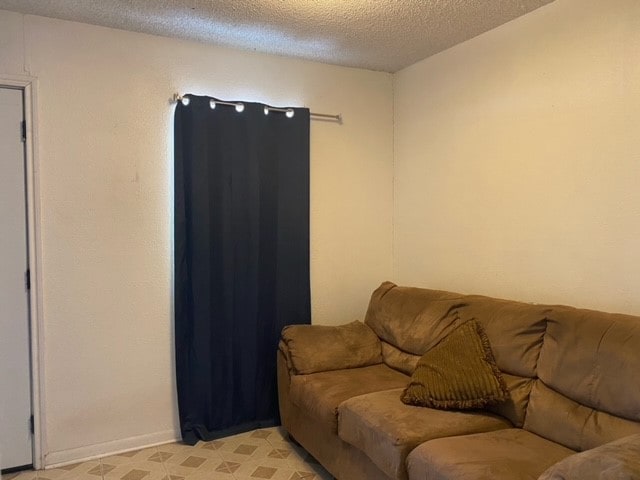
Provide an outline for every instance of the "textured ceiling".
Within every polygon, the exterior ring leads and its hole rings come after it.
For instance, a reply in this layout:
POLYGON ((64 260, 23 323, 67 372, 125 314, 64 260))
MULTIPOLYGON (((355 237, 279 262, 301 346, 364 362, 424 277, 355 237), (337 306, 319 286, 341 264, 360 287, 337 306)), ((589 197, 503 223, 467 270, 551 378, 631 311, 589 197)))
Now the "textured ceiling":
POLYGON ((219 45, 340 65, 393 72, 527 13, 554 0, 0 0, 0 9, 4 9, 159 35, 191 39, 219 45))

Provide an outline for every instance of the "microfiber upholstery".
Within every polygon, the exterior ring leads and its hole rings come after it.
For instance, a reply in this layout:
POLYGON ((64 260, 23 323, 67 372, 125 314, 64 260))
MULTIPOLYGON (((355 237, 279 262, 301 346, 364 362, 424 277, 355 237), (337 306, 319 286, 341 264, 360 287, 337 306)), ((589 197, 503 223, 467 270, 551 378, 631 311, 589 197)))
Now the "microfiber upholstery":
POLYGON ((332 370, 361 367, 382 363, 380 340, 370 328, 361 322, 355 321, 348 324, 337 326, 305 325, 292 325, 284 327, 281 335, 282 341, 287 347, 290 365, 296 374, 307 374, 332 370))
POLYGON ((295 375, 291 377, 290 394, 291 401, 304 410, 311 416, 329 425, 333 431, 337 433, 337 416, 338 406, 344 401, 358 395, 403 387, 408 383, 409 377, 383 364, 371 366, 330 371, 304 375, 295 375))
POLYGON ((397 389, 357 396, 343 402, 339 407, 338 433, 341 439, 363 451, 380 469, 392 478, 406 479, 405 460, 410 451, 422 442, 436 438, 497 430, 512 427, 511 423, 503 417, 482 411, 448 411, 408 405, 403 404, 400 399, 401 389, 397 389))
POLYGON ((435 439, 422 444, 412 451, 407 460, 408 473, 410 479, 447 480, 534 480, 550 466, 574 454, 572 450, 521 429, 504 429, 492 432, 435 439))
POLYGON ((461 323, 459 319, 458 310, 464 306, 463 295, 446 292, 406 287, 399 287, 390 282, 386 282, 373 292, 365 318, 365 322, 377 335, 380 339, 407 353, 420 356, 437 343, 461 323))
POLYGON ((535 378, 537 374, 537 363, 540 355, 547 326, 547 320, 550 313, 550 307, 543 305, 536 305, 475 295, 464 297, 465 307, 458 310, 461 321, 476 320, 481 324, 490 342, 497 365, 502 372, 523 377, 535 378))
POLYGON ((419 288, 398 286, 391 282, 384 282, 372 294, 364 321, 382 339, 382 359, 386 364, 407 374, 412 374, 419 358, 461 324, 474 319, 482 325, 489 340, 496 363, 506 381, 509 394, 507 401, 487 408, 504 416, 517 426, 522 426, 533 381, 537 376, 536 368, 546 329, 549 306, 529 304, 476 295, 466 295, 458 293, 419 288))
POLYGON ((640 479, 640 434, 626 437, 568 457, 552 466, 540 476, 539 480, 626 480, 640 479))
POLYGON ((408 375, 411 375, 414 371, 421 356, 408 353, 401 350, 393 345, 383 341, 381 342, 382 348, 382 356, 384 363, 391 367, 408 375))
POLYGON ((482 328, 474 319, 459 326, 439 343, 425 353, 418 363, 408 386, 403 393, 401 398, 404 403, 419 406, 446 409, 475 409, 504 402, 508 397, 508 392, 501 374, 495 363, 489 342, 482 328))
POLYGON ((380 480, 535 480, 545 472, 541 480, 591 480, 591 473, 602 479, 640 478, 623 470, 635 467, 640 421, 640 389, 637 382, 640 369, 640 317, 591 311, 562 306, 539 305, 459 293, 399 286, 387 281, 374 291, 364 319, 369 332, 358 325, 347 328, 343 345, 337 330, 302 331, 301 336, 284 334, 278 358, 279 399, 284 426, 335 478, 380 480), (475 320, 484 330, 509 394, 505 401, 479 410, 441 410, 404 404, 400 397, 421 358, 462 324, 475 320), (365 356, 348 351, 364 340, 365 356), (321 343, 327 352, 318 354, 321 343), (294 366, 295 356, 303 363, 294 366), (356 364, 378 362, 353 368, 356 364))
POLYGON ((579 451, 593 448, 631 434, 640 433, 640 390, 638 383, 640 368, 640 318, 628 315, 612 314, 568 307, 554 307, 549 316, 547 329, 537 368, 538 376, 530 397, 524 428, 545 437, 579 451))
POLYGON ((590 408, 571 399, 559 393, 547 386, 540 380, 536 380, 532 388, 527 409, 527 413, 523 428, 575 450, 580 451, 596 447, 617 439, 640 432, 640 423, 636 422, 590 408))
POLYGON ((628 315, 614 314, 563 307, 554 308, 548 322, 547 333, 538 364, 538 376, 548 386, 558 392, 586 406, 621 417, 640 422, 640 388, 624 389, 624 395, 620 395, 620 387, 627 382, 637 381, 640 370, 640 318, 628 315))
POLYGON ((535 381, 534 379, 502 373, 508 392, 508 398, 504 401, 494 405, 487 406, 486 410, 500 415, 508 419, 517 427, 522 427, 524 423, 526 414, 526 408, 528 404, 531 391, 535 381))

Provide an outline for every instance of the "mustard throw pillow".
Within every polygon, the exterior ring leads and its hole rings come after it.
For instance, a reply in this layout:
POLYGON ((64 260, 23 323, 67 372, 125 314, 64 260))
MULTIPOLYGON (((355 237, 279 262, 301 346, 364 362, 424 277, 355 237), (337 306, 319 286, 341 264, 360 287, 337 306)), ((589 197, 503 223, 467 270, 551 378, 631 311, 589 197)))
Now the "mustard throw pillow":
POLYGON ((479 323, 472 319, 458 327, 440 342, 421 357, 411 378, 411 382, 402 394, 401 400, 406 404, 444 409, 471 409, 480 408, 507 400, 509 396, 505 383, 495 361, 487 336, 479 323))

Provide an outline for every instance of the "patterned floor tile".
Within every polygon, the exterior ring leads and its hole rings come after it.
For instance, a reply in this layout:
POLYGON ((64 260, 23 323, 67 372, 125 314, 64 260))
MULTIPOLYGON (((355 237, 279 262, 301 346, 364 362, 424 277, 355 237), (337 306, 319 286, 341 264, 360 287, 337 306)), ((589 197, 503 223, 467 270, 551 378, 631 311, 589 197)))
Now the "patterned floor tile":
POLYGON ((9 480, 33 480, 37 478, 38 472, 33 470, 26 470, 24 471, 2 475, 2 480, 8 479, 9 480))
POLYGON ((267 455, 272 458, 286 459, 291 455, 291 451, 292 450, 279 448, 280 449, 274 449, 267 455))
POLYGON ((121 453, 107 457, 101 459, 102 463, 106 463, 112 465, 122 465, 131 464, 150 461, 158 452, 157 446, 145 449, 121 453))
MULTIPOLYGON (((79 475, 72 477, 66 478, 63 480, 101 480, 102 477, 89 474, 80 474, 79 475)), ((38 479, 41 480, 45 480, 46 477, 40 477, 39 475, 38 479)))
POLYGON ((161 480, 168 475, 163 465, 155 462, 145 461, 147 462, 140 462, 115 466, 114 469, 112 465, 108 465, 109 468, 103 470, 103 476, 104 480, 161 480))
POLYGON ((56 476, 51 474, 51 470, 47 470, 47 471, 38 472, 37 478, 40 480, 58 480, 60 479, 59 475, 57 478, 56 476))
POLYGON ((272 479, 275 474, 278 470, 277 468, 268 467, 262 466, 258 466, 251 475, 251 477, 255 478, 268 479, 272 479))
POLYGON ((292 456, 304 461, 304 459, 307 455, 307 452, 301 447, 289 441, 284 440, 274 441, 269 442, 275 449, 287 449, 292 451, 292 456))
POLYGON ((115 469, 117 465, 112 465, 108 463, 101 463, 101 465, 92 469, 88 473, 92 475, 99 476, 105 476, 115 469))
POLYGON ((194 447, 192 446, 181 443, 168 443, 166 444, 160 445, 156 447, 159 452, 171 453, 172 454, 187 453, 192 451, 194 447))
POLYGON ((285 431, 278 426, 244 433, 191 446, 180 443, 172 443, 110 456, 97 460, 41 471, 26 471, 1 480, 274 480, 332 480, 332 476, 303 449, 289 440, 285 431))
POLYGON ((95 460, 86 462, 73 464, 51 469, 43 470, 38 472, 38 479, 43 480, 66 480, 77 479, 81 477, 85 478, 93 476, 94 480, 98 480, 101 476, 100 467, 100 460, 95 460), (97 476, 90 473, 97 468, 99 472, 97 476))
POLYGON ((191 451, 183 451, 172 456, 162 463, 165 469, 168 474, 185 478, 198 472, 206 470, 211 471, 215 469, 215 467, 221 463, 222 459, 216 451, 211 450, 199 449, 196 447, 191 447, 191 451))
POLYGON ((258 447, 254 445, 250 445, 242 443, 236 447, 233 452, 238 454, 250 456, 256 451, 258 447))
POLYGON ((109 463, 102 463, 102 470, 103 476, 107 476, 113 474, 117 470, 121 471, 124 470, 128 471, 134 469, 145 471, 154 472, 166 472, 166 470, 163 463, 146 460, 134 462, 117 465, 113 465, 109 463), (111 467, 116 467, 112 470, 111 467))
MULTIPOLYGON (((134 468, 125 474, 121 477, 121 480, 141 480, 146 477, 150 476, 151 472, 145 470, 141 470, 137 469, 134 468)), ((159 478, 164 478, 165 475, 163 475, 159 478)))
POLYGON ((296 461, 289 462, 291 470, 298 473, 303 478, 307 478, 302 475, 306 474, 308 478, 312 478, 316 480, 332 479, 333 477, 319 464, 312 464, 304 462, 296 461))
POLYGON ((311 472, 303 471, 295 471, 291 476, 289 480, 312 480, 316 479, 316 474, 311 472))
POLYGON ((269 429, 269 430, 271 434, 268 438, 269 441, 279 441, 288 440, 288 435, 284 429, 280 427, 275 427, 271 429, 269 429))
POLYGON ((219 472, 230 473, 235 473, 235 472, 241 465, 240 463, 224 461, 223 461, 216 467, 215 471, 219 472))
MULTIPOLYGON (((188 466, 197 464, 198 459, 214 459, 221 458, 217 450, 201 448, 194 446, 189 448, 191 449, 172 452, 168 452, 163 449, 159 450, 159 455, 164 458, 161 463, 188 466)), ((196 465, 197 468, 200 465, 196 465)))
POLYGON ((292 470, 287 468, 278 467, 266 464, 261 461, 257 462, 248 462, 240 465, 234 474, 237 480, 254 480, 258 479, 279 480, 288 480, 292 473, 292 470))
MULTIPOLYGON (((300 465, 299 463, 294 464, 287 458, 279 458, 276 456, 267 455, 261 458, 256 458, 255 462, 265 466, 281 469, 294 470, 295 466, 300 465)), ((270 453, 274 451, 272 449, 270 453)))
POLYGON ((147 460, 159 463, 162 463, 166 461, 173 456, 173 453, 167 452, 161 451, 163 450, 158 450, 157 452, 150 456, 147 460))
POLYGON ((37 471, 37 478, 41 480, 61 480, 62 477, 66 475, 67 472, 62 470, 56 469, 47 469, 49 470, 37 471))
POLYGON ((252 462, 265 458, 274 449, 270 444, 256 445, 251 445, 247 443, 241 443, 231 450, 225 446, 219 450, 217 452, 222 459, 239 463, 252 462))
POLYGON ((247 435, 243 436, 237 436, 229 438, 224 439, 224 444, 220 446, 219 450, 234 451, 239 445, 247 445, 259 447, 264 446, 271 446, 267 436, 267 438, 253 437, 247 435))
POLYGON ((214 469, 205 469, 201 471, 200 470, 186 477, 184 480, 236 480, 234 473, 229 473, 228 469, 224 469, 217 471, 214 469))
POLYGON ((123 452, 119 454, 118 455, 118 456, 123 457, 127 457, 131 458, 135 457, 138 453, 140 451, 136 450, 132 450, 134 451, 123 452))
POLYGON ((180 463, 181 466, 192 468, 199 468, 207 459, 207 457, 203 457, 199 456, 195 455, 191 455, 189 456, 180 463))
POLYGON ((198 444, 198 448, 206 449, 211 450, 218 450, 226 443, 222 440, 213 440, 215 441, 207 442, 201 442, 198 444))

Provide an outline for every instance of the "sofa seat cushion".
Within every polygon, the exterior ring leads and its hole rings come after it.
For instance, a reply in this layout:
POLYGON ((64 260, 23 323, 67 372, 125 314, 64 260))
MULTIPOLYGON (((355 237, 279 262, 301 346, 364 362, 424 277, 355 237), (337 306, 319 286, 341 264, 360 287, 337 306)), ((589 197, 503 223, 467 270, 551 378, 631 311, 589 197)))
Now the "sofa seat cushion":
POLYGON ((360 449, 384 472, 392 478, 406 479, 405 460, 410 451, 423 442, 431 439, 455 435, 490 431, 513 427, 509 421, 492 413, 469 410, 465 411, 448 411, 408 405, 403 404, 400 398, 403 389, 397 389, 366 394, 346 400, 339 406, 338 427, 338 434, 342 440, 360 449))
POLYGON ((453 480, 535 480, 550 466, 576 452, 521 429, 507 429, 493 432, 431 440, 419 446, 411 452, 407 459, 408 479, 453 480))
POLYGON ((607 480, 636 479, 640 478, 640 434, 632 435, 568 457, 552 466, 540 476, 538 480, 607 480))
POLYGON ((378 364, 372 366, 315 373, 306 375, 295 375, 291 377, 290 392, 291 401, 311 416, 331 427, 333 432, 337 434, 337 409, 342 402, 355 396, 381 390, 396 389, 407 385, 409 377, 383 364, 378 364))

